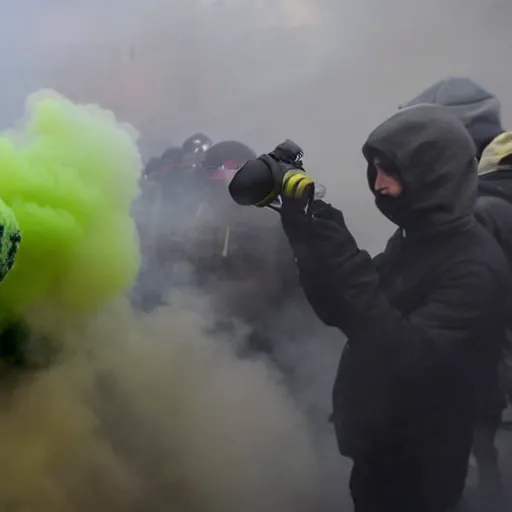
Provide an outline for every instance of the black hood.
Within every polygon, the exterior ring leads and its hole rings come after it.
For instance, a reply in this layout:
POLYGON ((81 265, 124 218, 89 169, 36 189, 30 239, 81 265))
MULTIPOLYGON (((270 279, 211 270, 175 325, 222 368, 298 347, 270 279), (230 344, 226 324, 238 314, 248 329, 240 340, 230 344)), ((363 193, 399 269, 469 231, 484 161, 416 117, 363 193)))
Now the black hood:
POLYGON ((448 77, 432 85, 402 107, 423 104, 434 104, 446 107, 463 122, 473 139, 477 148, 477 156, 479 157, 487 145, 498 135, 504 131, 501 124, 500 105, 497 97, 470 79, 463 77, 448 77))
POLYGON ((477 187, 478 181, 474 143, 461 121, 445 108, 432 105, 418 105, 400 110, 379 126, 370 134, 363 148, 363 152, 368 162, 368 179, 372 192, 375 180, 375 169, 373 165, 373 157, 377 154, 383 154, 395 164, 398 169, 404 189, 400 198, 377 197, 376 202, 378 207, 391 221, 408 231, 426 231, 472 215, 477 195, 477 187))

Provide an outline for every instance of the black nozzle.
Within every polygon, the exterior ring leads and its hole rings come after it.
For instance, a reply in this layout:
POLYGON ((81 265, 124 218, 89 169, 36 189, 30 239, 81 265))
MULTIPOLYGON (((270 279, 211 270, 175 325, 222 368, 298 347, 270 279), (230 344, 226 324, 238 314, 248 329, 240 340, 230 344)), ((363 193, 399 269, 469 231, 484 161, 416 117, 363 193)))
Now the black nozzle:
POLYGON ((304 153, 301 147, 291 140, 288 139, 280 144, 269 154, 278 161, 286 163, 290 165, 295 165, 298 167, 302 167, 301 159, 304 157, 304 153))
POLYGON ((275 181, 270 168, 261 160, 256 159, 247 161, 237 172, 230 182, 228 189, 233 200, 238 204, 244 206, 249 206, 258 205, 263 202, 272 195, 275 187, 275 181))

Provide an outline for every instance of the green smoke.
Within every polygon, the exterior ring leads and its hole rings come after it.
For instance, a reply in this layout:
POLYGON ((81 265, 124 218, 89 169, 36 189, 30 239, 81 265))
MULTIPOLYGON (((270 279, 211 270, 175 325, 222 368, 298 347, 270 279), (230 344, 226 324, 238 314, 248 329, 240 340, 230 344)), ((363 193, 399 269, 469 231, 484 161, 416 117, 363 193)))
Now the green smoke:
MULTIPOLYGON (((123 293, 132 285, 139 266, 139 253, 135 226, 130 214, 131 204, 137 193, 141 162, 131 127, 119 124, 112 113, 93 105, 78 105, 52 92, 44 91, 35 94, 28 98, 26 118, 21 127, 0 137, 0 197, 3 215, 10 227, 19 225, 22 240, 12 268, 0 285, 1 314, 20 317, 32 306, 47 302, 77 311, 91 311, 106 301, 123 293)), ((1 248, 2 269, 8 270, 4 252, 1 248)))

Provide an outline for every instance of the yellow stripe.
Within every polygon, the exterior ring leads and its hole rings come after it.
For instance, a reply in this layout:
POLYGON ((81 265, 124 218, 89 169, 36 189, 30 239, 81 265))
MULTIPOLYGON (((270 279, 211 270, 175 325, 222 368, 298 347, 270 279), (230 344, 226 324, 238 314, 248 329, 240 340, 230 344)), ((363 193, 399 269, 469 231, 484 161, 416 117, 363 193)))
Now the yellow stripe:
POLYGON ((283 195, 295 199, 300 199, 303 195, 307 188, 314 185, 314 181, 301 170, 295 169, 290 169, 285 175, 283 179, 283 195))
POLYGON ((263 207, 268 205, 274 201, 277 197, 279 194, 279 190, 275 188, 272 192, 267 195, 264 199, 254 205, 257 207, 263 207))
POLYGON ((286 173, 283 179, 283 188, 282 193, 286 196, 292 198, 294 195, 294 188, 297 183, 302 179, 304 174, 295 170, 291 170, 286 173))
POLYGON ((296 190, 296 196, 301 197, 302 197, 306 189, 314 184, 313 180, 307 176, 305 175, 301 181, 300 181, 296 190))
POLYGON ((301 170, 299 169, 291 169, 285 173, 281 184, 281 190, 277 187, 262 200, 254 205, 258 207, 263 207, 268 205, 277 198, 280 192, 284 196, 294 199, 301 199, 307 188, 314 185, 314 181, 301 170))

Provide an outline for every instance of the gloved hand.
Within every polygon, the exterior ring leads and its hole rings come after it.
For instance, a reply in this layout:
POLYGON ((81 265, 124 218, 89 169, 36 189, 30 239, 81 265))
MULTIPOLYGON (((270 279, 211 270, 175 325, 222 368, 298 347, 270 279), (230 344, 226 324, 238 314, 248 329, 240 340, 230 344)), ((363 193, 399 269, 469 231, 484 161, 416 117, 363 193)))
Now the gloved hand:
POLYGON ((308 255, 320 263, 326 264, 335 256, 341 253, 346 254, 349 249, 357 250, 356 243, 346 226, 342 212, 334 208, 329 204, 321 200, 314 201, 311 206, 311 218, 292 201, 284 199, 281 214, 281 219, 284 230, 289 240, 298 261, 308 259, 308 255))

